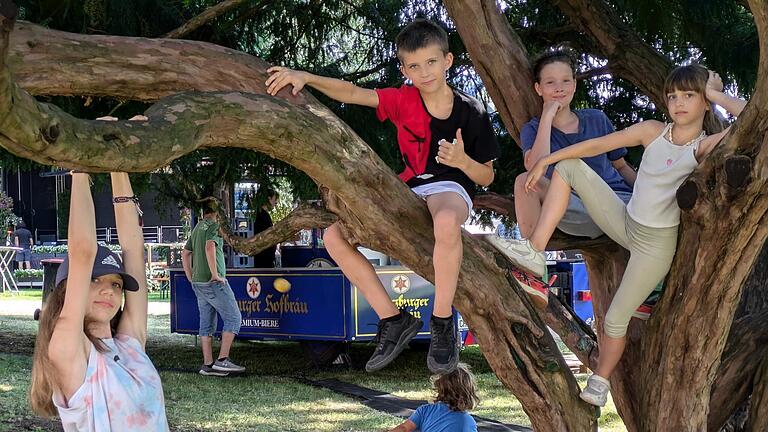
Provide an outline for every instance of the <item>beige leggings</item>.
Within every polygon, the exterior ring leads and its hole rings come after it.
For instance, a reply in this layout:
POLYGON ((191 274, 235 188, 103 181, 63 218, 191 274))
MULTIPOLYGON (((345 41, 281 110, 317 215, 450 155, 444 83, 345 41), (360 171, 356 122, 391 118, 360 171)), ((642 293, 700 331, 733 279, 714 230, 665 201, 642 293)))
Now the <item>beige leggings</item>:
POLYGON ((573 159, 560 161, 555 168, 557 172, 563 179, 581 198, 589 215, 605 234, 630 252, 630 257, 619 287, 605 316, 604 327, 605 334, 613 338, 619 338, 624 336, 633 313, 643 302, 668 272, 676 250, 678 227, 656 228, 643 225, 633 220, 627 213, 626 205, 595 171, 580 159, 573 159))

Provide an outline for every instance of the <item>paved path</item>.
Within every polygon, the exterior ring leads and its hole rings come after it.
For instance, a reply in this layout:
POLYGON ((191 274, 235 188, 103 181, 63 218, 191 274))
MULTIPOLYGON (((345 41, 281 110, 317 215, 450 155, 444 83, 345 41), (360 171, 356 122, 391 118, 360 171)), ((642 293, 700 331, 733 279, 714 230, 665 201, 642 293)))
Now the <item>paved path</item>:
MULTIPOLYGON (((33 316, 35 310, 41 307, 40 301, 34 300, 28 300, 16 299, 10 300, 4 299, 0 299, 0 315, 12 315, 33 316)), ((148 308, 148 313, 151 315, 166 315, 170 313, 170 302, 150 302, 148 308)))

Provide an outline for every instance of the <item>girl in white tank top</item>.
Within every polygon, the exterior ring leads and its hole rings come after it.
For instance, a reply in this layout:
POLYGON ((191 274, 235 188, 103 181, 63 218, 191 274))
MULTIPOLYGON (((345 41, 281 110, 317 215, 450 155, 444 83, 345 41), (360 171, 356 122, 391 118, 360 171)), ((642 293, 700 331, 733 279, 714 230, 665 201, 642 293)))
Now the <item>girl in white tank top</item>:
POLYGON ((526 185, 529 190, 544 174, 549 165, 557 164, 537 225, 529 239, 503 251, 518 265, 529 268, 544 259, 541 255, 565 210, 572 189, 582 198, 589 214, 606 234, 630 251, 630 258, 621 283, 605 316, 598 368, 581 395, 584 400, 595 405, 604 405, 610 385, 608 380, 624 350, 626 328, 634 312, 668 272, 676 247, 680 210, 675 200, 676 190, 728 131, 719 126, 713 111, 716 103, 737 117, 747 102, 724 94, 720 77, 697 64, 677 68, 668 76, 665 86, 666 105, 673 123, 666 124, 655 120, 644 121, 618 132, 572 145, 541 158, 529 172, 526 185), (630 202, 625 206, 610 188, 579 159, 605 153, 617 148, 644 145, 645 150, 630 202))
POLYGON ((88 173, 73 173, 70 203, 68 255, 57 271, 55 286, 43 306, 34 355, 30 399, 32 407, 38 414, 48 417, 59 415, 65 431, 111 432, 124 431, 168 431, 162 385, 157 371, 145 352, 147 329, 147 292, 144 259, 144 242, 139 220, 139 212, 127 173, 111 173, 115 217, 122 258, 104 246, 97 246, 94 210, 88 173))

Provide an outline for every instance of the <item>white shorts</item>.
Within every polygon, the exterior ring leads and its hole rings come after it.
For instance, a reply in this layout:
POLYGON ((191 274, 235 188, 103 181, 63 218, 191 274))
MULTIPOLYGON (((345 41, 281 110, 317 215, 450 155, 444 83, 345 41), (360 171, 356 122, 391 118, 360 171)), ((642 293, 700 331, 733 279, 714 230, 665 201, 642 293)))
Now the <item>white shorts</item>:
POLYGON ((473 204, 471 199, 465 189, 461 185, 456 182, 450 181, 437 181, 439 182, 430 183, 418 186, 410 189, 419 196, 424 199, 429 196, 439 193, 450 192, 456 193, 462 197, 467 205, 468 209, 468 217, 472 215, 473 204))

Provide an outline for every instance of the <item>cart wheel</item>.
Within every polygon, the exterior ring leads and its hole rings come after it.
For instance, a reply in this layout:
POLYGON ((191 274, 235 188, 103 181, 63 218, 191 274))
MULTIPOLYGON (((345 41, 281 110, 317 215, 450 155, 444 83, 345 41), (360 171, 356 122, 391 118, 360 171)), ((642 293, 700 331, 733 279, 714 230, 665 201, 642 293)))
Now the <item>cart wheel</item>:
POLYGON ((34 311, 33 318, 35 321, 39 321, 41 310, 42 309, 37 309, 34 311))

